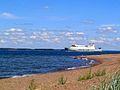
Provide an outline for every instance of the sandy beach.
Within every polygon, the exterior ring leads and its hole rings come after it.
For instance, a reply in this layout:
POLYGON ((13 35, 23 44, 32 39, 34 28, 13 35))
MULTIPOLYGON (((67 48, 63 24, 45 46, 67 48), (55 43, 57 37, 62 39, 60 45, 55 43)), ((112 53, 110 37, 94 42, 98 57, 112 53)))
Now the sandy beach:
MULTIPOLYGON (((93 77, 92 79, 79 81, 77 80, 79 76, 85 75, 91 69, 89 68, 79 69, 66 71, 56 72, 52 73, 42 74, 33 75, 28 77, 12 78, 0 79, 0 90, 26 90, 30 84, 31 80, 33 80, 34 78, 35 84, 37 88, 36 90, 89 90, 93 87, 92 86, 98 85, 100 82, 102 80, 113 74, 119 69, 120 61, 120 54, 110 54, 108 55, 95 55, 87 56, 87 58, 93 59, 98 61, 101 63, 98 65, 96 65, 92 67, 91 68, 92 73, 99 71, 97 70, 101 70, 105 69, 106 71, 106 75, 97 77, 98 76, 93 77), (61 76, 62 78, 62 76, 67 79, 66 83, 64 85, 60 85, 58 81, 61 76)), ((75 57, 78 58, 79 58, 79 56, 75 57)))

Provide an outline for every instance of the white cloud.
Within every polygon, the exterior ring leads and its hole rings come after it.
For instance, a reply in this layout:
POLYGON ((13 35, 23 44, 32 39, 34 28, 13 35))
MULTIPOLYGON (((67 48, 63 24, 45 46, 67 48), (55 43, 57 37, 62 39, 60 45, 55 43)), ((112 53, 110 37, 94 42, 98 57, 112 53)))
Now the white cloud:
POLYGON ((93 39, 89 41, 92 43, 105 43, 105 41, 103 40, 99 40, 93 39))
POLYGON ((4 35, 10 35, 10 33, 6 32, 5 31, 4 35))
POLYGON ((77 35, 84 35, 86 33, 82 32, 76 32, 77 35))
POLYGON ((68 40, 73 40, 78 41, 84 39, 81 37, 77 37, 73 36, 75 37, 68 37, 68 40))
POLYGON ((49 9, 49 5, 48 7, 47 5, 42 8, 44 9, 49 9))
POLYGON ((46 31, 44 32, 33 32, 33 34, 29 37, 32 39, 37 40, 50 41, 47 39, 50 39, 52 35, 52 33, 46 31))
POLYGON ((66 32, 65 35, 66 36, 68 37, 73 35, 75 33, 71 32, 66 32))
POLYGON ((60 43, 61 39, 60 41, 60 38, 53 38, 52 41, 54 43, 60 43))
POLYGON ((5 43, 6 41, 2 39, 0 39, 0 43, 5 43))
POLYGON ((98 37, 98 42, 100 40, 104 41, 108 39, 104 37, 98 37))
POLYGON ((6 31, 10 32, 22 32, 23 30, 19 28, 11 28, 6 31))
POLYGON ((67 39, 71 40, 75 40, 75 38, 74 37, 70 37, 67 39))
POLYGON ((39 32, 33 32, 31 36, 30 37, 32 40, 37 41, 42 41, 56 43, 54 42, 58 43, 62 42, 61 43, 65 41, 68 41, 69 44, 69 41, 75 41, 73 40, 78 41, 83 39, 83 37, 84 33, 82 32, 71 32, 73 31, 69 32, 55 32, 57 33, 53 32, 46 31, 43 31, 39 32))
POLYGON ((11 13, 7 12, 4 12, 0 14, 0 18, 5 19, 21 19, 23 17, 19 17, 11 13))
POLYGON ((4 38, 6 38, 7 41, 12 43, 19 44, 17 43, 22 43, 26 42, 27 44, 26 40, 27 42, 27 37, 23 30, 19 28, 11 28, 7 30, 4 32, 4 36, 5 34, 4 38))
POLYGON ((60 35, 68 37, 77 36, 82 36, 86 33, 82 32, 75 32, 69 31, 67 32, 59 32, 60 35))
POLYGON ((16 16, 15 14, 8 12, 2 12, 4 13, 0 13, 0 19, 9 19, 14 20, 18 19, 31 18, 29 17, 24 17, 16 16))
POLYGON ((120 41, 120 37, 118 37, 117 36, 116 41, 120 41))
POLYGON ((115 33, 119 32, 117 31, 117 27, 114 25, 103 25, 99 27, 98 30, 103 33, 108 32, 115 33))
POLYGON ((16 37, 20 35, 25 35, 25 34, 22 29, 18 28, 11 28, 5 31, 7 32, 4 32, 4 35, 16 35, 16 37))
POLYGON ((32 39, 36 39, 37 37, 33 35, 29 37, 32 39))

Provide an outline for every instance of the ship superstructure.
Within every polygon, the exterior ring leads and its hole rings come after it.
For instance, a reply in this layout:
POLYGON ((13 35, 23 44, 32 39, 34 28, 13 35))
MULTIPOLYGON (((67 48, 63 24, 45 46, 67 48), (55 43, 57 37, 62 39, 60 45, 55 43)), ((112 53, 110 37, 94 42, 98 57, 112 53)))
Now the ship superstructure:
POLYGON ((80 45, 74 44, 69 48, 66 49, 73 51, 82 51, 80 52, 84 51, 88 51, 86 52, 91 51, 102 51, 102 49, 100 48, 96 49, 95 44, 91 43, 93 44, 90 43, 89 45, 80 45))

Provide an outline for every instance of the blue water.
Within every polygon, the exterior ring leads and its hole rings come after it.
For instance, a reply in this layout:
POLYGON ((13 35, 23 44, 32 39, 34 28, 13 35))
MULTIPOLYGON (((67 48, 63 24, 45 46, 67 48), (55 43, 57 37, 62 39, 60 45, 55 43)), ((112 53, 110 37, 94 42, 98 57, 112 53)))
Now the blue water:
MULTIPOLYGON (((91 60, 85 60, 79 59, 81 60, 71 58, 70 56, 83 55, 91 55, 108 54, 120 54, 120 51, 112 51, 94 52, 73 52, 62 50, 0 50, 0 78, 11 77, 16 76, 29 75, 34 74, 38 74, 52 72, 63 70, 65 70, 69 68, 76 67, 76 68, 79 67, 87 66, 87 67, 91 66, 91 60)), ((99 62, 94 62, 93 64, 95 64, 99 62)))

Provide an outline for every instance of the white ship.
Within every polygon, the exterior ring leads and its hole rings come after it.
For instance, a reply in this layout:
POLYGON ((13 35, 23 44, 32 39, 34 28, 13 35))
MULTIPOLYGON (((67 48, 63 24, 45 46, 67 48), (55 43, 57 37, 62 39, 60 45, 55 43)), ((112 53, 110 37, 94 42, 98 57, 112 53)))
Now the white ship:
POLYGON ((92 43, 91 45, 91 43, 88 45, 79 45, 75 44, 73 45, 69 48, 64 48, 67 50, 73 51, 86 52, 95 52, 96 51, 101 52, 103 50, 100 48, 97 49, 95 46, 96 45, 92 43))

